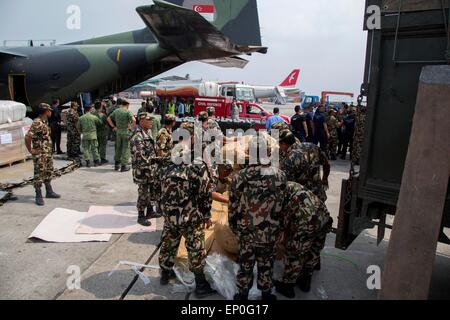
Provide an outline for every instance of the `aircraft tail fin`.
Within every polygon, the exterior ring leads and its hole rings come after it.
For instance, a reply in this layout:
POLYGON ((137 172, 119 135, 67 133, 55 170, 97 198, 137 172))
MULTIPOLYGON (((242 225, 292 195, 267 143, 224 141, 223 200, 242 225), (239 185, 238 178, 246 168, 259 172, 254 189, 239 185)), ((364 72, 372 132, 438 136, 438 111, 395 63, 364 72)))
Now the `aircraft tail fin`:
MULTIPOLYGON (((233 42, 239 45, 261 46, 261 38, 260 27, 257 4, 257 0, 167 0, 166 4, 184 8, 196 12, 233 42)), ((155 37, 148 28, 88 39, 71 43, 73 45, 108 44, 124 44, 133 43, 138 44, 155 43, 155 37)))
POLYGON ((296 86, 299 77, 300 71, 299 69, 296 69, 292 71, 288 76, 280 85, 282 87, 289 87, 296 86))
MULTIPOLYGON (((158 0, 154 0, 154 5, 138 7, 136 10, 158 41, 162 48, 174 53, 180 60, 187 61, 217 59, 246 54, 250 54, 256 52, 263 53, 267 53, 267 48, 248 44, 243 45, 237 44, 223 33, 214 25, 207 20, 205 16, 200 14, 199 11, 213 11, 212 7, 208 6, 193 6, 193 10, 166 1, 158 0)), ((231 0, 222 1, 216 0, 215 3, 224 2, 231 3, 231 0)), ((217 19, 215 23, 217 25, 219 21, 217 19)))

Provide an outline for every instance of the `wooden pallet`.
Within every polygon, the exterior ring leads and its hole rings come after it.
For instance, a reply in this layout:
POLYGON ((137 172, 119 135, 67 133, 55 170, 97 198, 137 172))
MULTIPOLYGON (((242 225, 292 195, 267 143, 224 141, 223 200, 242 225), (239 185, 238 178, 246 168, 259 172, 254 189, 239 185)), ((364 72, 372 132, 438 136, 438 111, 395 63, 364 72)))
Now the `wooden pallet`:
POLYGON ((12 167, 14 165, 18 164, 25 163, 30 159, 31 159, 31 157, 27 157, 22 159, 17 160, 13 160, 0 164, 0 170, 1 168, 12 167))

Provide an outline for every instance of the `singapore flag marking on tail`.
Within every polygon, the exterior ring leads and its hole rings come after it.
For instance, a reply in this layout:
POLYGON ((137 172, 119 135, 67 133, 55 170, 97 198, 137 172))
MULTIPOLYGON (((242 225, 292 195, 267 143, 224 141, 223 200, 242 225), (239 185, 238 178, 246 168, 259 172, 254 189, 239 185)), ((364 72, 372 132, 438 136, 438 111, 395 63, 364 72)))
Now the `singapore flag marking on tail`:
POLYGON ((203 5, 199 4, 197 5, 193 5, 193 10, 200 14, 201 15, 207 20, 211 22, 212 21, 214 21, 215 17, 215 6, 213 5, 203 5))

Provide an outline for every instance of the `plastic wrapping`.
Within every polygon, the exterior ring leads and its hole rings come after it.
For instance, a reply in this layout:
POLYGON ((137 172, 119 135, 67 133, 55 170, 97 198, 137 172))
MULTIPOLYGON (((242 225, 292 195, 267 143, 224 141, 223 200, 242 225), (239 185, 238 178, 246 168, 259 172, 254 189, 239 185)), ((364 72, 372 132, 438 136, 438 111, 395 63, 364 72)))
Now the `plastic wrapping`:
POLYGON ((25 118, 27 109, 25 105, 24 104, 12 101, 0 101, 0 124, 3 124, 10 123, 23 120, 25 118))
POLYGON ((215 290, 227 300, 233 300, 234 296, 237 292, 236 281, 236 277, 239 267, 236 263, 225 256, 217 254, 213 254, 206 258, 205 274, 210 283, 211 287, 215 290))
MULTIPOLYGON (((178 263, 178 264, 174 266, 173 270, 179 282, 186 288, 185 292, 192 292, 194 291, 196 286, 195 281, 195 275, 190 271, 189 270, 188 266, 184 263, 178 263)), ((179 291, 181 290, 179 289, 181 288, 174 288, 179 291)))

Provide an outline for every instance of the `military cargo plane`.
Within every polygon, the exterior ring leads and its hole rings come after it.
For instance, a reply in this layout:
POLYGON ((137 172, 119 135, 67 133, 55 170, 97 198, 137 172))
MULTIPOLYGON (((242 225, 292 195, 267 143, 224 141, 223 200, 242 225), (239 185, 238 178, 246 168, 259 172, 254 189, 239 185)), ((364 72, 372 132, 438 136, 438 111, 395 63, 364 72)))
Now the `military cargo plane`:
POLYGON ((63 104, 75 98, 81 93, 90 93, 92 98, 98 98, 122 91, 157 75, 190 61, 200 61, 224 67, 244 67, 248 61, 238 56, 267 52, 267 48, 261 46, 261 38, 256 0, 202 0, 200 5, 197 0, 174 0, 168 1, 154 0, 154 4, 136 8, 137 12, 146 25, 145 29, 102 37, 79 42, 56 46, 43 47, 0 47, 0 100, 14 100, 35 108, 40 102, 49 102, 54 97, 58 97, 63 104))

